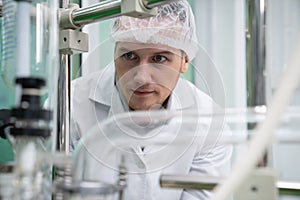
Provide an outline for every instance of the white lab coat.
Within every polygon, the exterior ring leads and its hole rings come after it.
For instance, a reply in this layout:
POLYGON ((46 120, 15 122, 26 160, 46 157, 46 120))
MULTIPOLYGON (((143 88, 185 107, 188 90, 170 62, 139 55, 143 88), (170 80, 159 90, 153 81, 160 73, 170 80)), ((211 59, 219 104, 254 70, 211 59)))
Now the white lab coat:
MULTIPOLYGON (((217 176, 222 177, 226 176, 229 172, 232 148, 220 143, 220 139, 225 131, 223 130, 219 134, 204 145, 201 145, 201 149, 198 145, 192 145, 174 162, 170 165, 161 168, 155 167, 160 170, 147 170, 156 164, 169 157, 163 153, 159 154, 155 157, 151 156, 147 157, 147 148, 143 151, 139 148, 134 148, 131 150, 137 154, 129 159, 132 164, 137 166, 140 170, 138 174, 129 174, 127 180, 127 186, 124 199, 133 200, 171 200, 180 199, 184 200, 209 199, 210 193, 206 191, 197 191, 159 188, 159 178, 161 174, 191 174, 207 176, 217 176)), ((72 118, 76 128, 72 130, 71 144, 74 149, 79 139, 83 135, 88 133, 90 129, 103 120, 112 115, 125 112, 121 97, 115 85, 115 75, 114 66, 110 65, 104 69, 94 74, 79 78, 72 83, 72 118)), ((168 106, 168 110, 199 110, 201 113, 201 109, 213 108, 214 104, 210 97, 202 92, 189 82, 180 78, 176 86, 169 99, 168 106)), ((111 183, 115 183, 117 178, 117 172, 99 163, 93 163, 86 158, 86 162, 81 164, 89 170, 82 172, 85 179, 97 179, 111 183)), ((223 121, 217 124, 221 129, 223 129, 223 121)))

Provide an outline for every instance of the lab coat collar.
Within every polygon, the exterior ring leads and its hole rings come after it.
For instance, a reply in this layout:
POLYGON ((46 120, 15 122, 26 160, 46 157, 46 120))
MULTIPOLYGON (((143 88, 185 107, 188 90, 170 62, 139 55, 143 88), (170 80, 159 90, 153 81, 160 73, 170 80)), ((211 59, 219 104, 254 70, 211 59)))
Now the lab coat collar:
POLYGON ((170 97, 168 105, 168 109, 171 110, 186 110, 195 107, 197 102, 194 100, 196 99, 194 95, 196 95, 195 92, 191 86, 189 82, 181 78, 180 77, 170 97))
MULTIPOLYGON (((126 111, 122 102, 121 98, 121 94, 119 94, 118 90, 115 85, 115 71, 114 64, 110 64, 104 69, 99 74, 99 76, 94 76, 93 83, 89 95, 89 99, 98 103, 111 107, 114 105, 113 112, 114 114, 126 111)), ((196 105, 197 101, 196 103, 194 96, 194 92, 191 86, 189 85, 190 83, 180 78, 169 99, 168 106, 168 110, 185 110, 191 108, 196 105)))
POLYGON ((110 64, 102 70, 95 76, 93 78, 90 91, 89 94, 89 99, 93 101, 107 106, 111 106, 111 99, 115 91, 114 79, 115 73, 114 64, 110 64))

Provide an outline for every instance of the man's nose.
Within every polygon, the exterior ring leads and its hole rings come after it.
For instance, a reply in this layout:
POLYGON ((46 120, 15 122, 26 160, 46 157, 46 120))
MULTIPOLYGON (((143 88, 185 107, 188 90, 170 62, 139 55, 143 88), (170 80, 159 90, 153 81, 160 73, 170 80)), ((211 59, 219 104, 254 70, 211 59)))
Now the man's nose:
POLYGON ((148 63, 144 63, 143 65, 140 65, 135 68, 136 72, 135 70, 134 77, 134 81, 139 84, 146 84, 151 82, 151 69, 148 63))

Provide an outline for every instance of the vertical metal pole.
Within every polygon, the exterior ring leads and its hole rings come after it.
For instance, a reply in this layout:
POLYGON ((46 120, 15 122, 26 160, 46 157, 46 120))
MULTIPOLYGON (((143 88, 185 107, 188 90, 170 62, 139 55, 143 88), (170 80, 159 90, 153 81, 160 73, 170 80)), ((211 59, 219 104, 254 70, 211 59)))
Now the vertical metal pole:
MULTIPOLYGON (((58 147, 57 147, 59 151, 64 152, 67 154, 70 152, 69 146, 70 142, 70 88, 71 90, 70 85, 71 78, 70 80, 71 60, 71 56, 69 55, 61 55, 61 60, 59 73, 58 94, 58 138, 58 147)), ((64 9, 67 5, 71 2, 68 0, 63 0, 61 5, 64 9)))
POLYGON ((248 28, 246 44, 247 68, 247 88, 248 92, 247 101, 247 105, 252 107, 257 106, 266 105, 266 42, 265 37, 266 15, 266 6, 267 0, 247 0, 248 7, 248 11, 247 22, 248 28))
MULTIPOLYGON (((61 60, 58 78, 58 92, 57 99, 58 97, 57 122, 57 150, 66 154, 69 154, 70 134, 70 85, 71 77, 70 79, 71 63, 71 59, 70 55, 61 54, 60 56, 61 60)), ((68 166, 62 168, 58 167, 55 167, 55 177, 56 181, 60 182, 65 181, 66 177, 65 175, 67 171, 68 166)), ((54 200, 61 200, 66 199, 65 194, 57 190, 53 197, 54 200)), ((61 8, 66 8, 69 3, 69 0, 60 0, 59 3, 61 8)))
MULTIPOLYGON (((266 70, 266 24, 267 0, 247 0, 248 9, 247 12, 247 28, 246 41, 246 56, 247 78, 247 106, 250 107, 262 106, 266 106, 267 102, 266 94, 266 75, 267 77, 266 70)), ((267 166, 267 153, 264 157, 259 164, 259 166, 267 166)), ((253 129, 256 124, 248 124, 248 129, 253 129)))
POLYGON ((61 55, 61 58, 58 87, 58 120, 58 150, 67 154, 69 153, 70 130, 70 63, 70 55, 61 55))

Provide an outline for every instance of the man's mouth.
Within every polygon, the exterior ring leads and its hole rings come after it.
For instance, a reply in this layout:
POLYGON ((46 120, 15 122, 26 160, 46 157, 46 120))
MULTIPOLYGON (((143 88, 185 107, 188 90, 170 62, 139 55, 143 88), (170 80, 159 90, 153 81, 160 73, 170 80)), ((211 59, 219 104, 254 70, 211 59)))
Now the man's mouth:
POLYGON ((133 93, 138 96, 147 96, 153 94, 155 91, 151 89, 137 89, 139 90, 134 90, 133 93))

